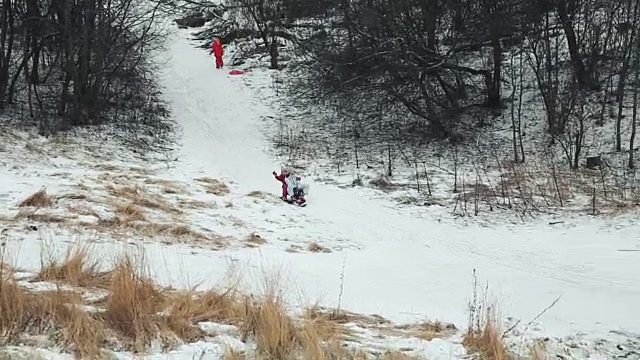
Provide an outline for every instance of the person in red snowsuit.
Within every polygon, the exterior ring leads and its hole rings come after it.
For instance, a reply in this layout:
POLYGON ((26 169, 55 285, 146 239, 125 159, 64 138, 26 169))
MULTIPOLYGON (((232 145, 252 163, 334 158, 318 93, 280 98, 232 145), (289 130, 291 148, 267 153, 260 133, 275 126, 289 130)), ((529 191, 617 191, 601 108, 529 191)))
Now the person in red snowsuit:
POLYGON ((282 199, 285 200, 287 199, 288 191, 287 177, 289 177, 290 173, 289 175, 288 171, 284 168, 281 169, 281 173, 279 176, 276 171, 272 171, 274 172, 272 173, 276 180, 280 181, 282 184, 282 199))
POLYGON ((210 54, 214 54, 216 63, 216 68, 218 69, 223 67, 223 58, 224 50, 221 43, 220 38, 216 37, 213 42, 210 54))

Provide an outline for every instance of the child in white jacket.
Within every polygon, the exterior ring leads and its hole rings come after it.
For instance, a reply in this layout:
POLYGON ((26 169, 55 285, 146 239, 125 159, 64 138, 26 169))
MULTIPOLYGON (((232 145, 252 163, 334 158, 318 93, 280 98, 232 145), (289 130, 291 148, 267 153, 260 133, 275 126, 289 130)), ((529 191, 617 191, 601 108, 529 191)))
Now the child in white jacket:
POLYGON ((305 183, 301 183, 301 177, 296 175, 292 175, 286 178, 287 188, 287 201, 295 201, 299 203, 303 203, 306 202, 304 196, 308 194, 309 185, 305 183))

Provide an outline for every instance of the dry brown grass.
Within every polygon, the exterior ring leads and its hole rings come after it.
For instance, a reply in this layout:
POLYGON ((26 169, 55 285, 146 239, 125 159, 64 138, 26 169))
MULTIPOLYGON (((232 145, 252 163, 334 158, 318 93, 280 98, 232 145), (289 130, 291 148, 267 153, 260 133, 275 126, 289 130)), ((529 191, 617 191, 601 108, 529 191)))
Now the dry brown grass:
POLYGON ((118 198, 130 200, 132 204, 141 207, 160 210, 172 214, 181 214, 182 211, 169 203, 159 195, 150 193, 141 188, 127 186, 117 187, 109 185, 105 188, 110 195, 118 198))
POLYGON ((222 360, 244 360, 246 359, 246 355, 244 353, 234 349, 227 347, 223 356, 222 360))
POLYGON ((331 249, 330 249, 319 244, 315 242, 313 242, 308 245, 307 250, 311 252, 318 253, 330 253, 332 252, 331 249))
POLYGON ((103 327, 85 311, 78 306, 82 303, 78 294, 60 290, 37 292, 23 288, 16 283, 12 276, 3 276, 0 285, 0 331, 8 343, 18 342, 23 333, 56 333, 62 344, 69 346, 72 351, 81 357, 90 355, 94 358, 99 358, 104 340, 104 334, 103 327))
POLYGON ((120 203, 116 205, 116 210, 115 212, 118 217, 122 223, 129 223, 135 221, 145 221, 146 219, 144 215, 144 211, 139 207, 133 203, 127 204, 120 203))
POLYGON ((90 216, 94 217, 99 220, 100 216, 94 209, 93 209, 87 205, 79 204, 67 204, 66 208, 72 213, 84 216, 90 216))
POLYGON ((217 196, 221 196, 228 195, 230 191, 229 187, 223 182, 219 180, 209 177, 202 177, 203 178, 194 179, 199 182, 201 186, 205 187, 206 192, 217 196))
POLYGON ((246 196, 262 200, 269 200, 280 201, 280 199, 278 198, 273 194, 261 191, 250 191, 246 196))
POLYGON ((94 165, 94 168, 99 170, 106 171, 115 171, 122 170, 122 168, 112 164, 106 163, 100 163, 102 164, 98 164, 94 165))
POLYGON ((188 199, 179 199, 178 201, 178 205, 182 208, 198 209, 209 208, 214 208, 218 206, 213 202, 204 201, 200 200, 188 199))
POLYGON ((170 180, 154 178, 145 179, 145 183, 150 184, 158 185, 162 187, 163 193, 168 194, 184 194, 188 193, 184 185, 178 182, 170 180))
POLYGON ((89 313, 82 308, 83 304, 80 297, 76 294, 70 295, 60 291, 45 293, 39 293, 46 303, 45 308, 49 310, 49 316, 54 323, 53 327, 60 331, 60 342, 68 347, 80 358, 107 358, 103 348, 108 336, 108 330, 101 321, 95 318, 89 313))
POLYGON ((11 275, 6 274, 6 270, 2 270, 2 275, 0 291, 0 333, 7 338, 7 342, 11 342, 27 329, 32 329, 35 331, 41 331, 44 327, 43 322, 36 319, 45 319, 44 314, 44 309, 35 301, 40 299, 35 297, 16 283, 11 275))
POLYGON ((432 322, 423 322, 396 326, 396 328, 405 332, 417 338, 429 341, 433 340, 435 338, 444 338, 452 335, 456 333, 458 329, 452 324, 445 324, 439 321, 432 322))
POLYGON ((73 215, 66 217, 50 213, 38 213, 40 208, 32 209, 28 209, 24 208, 19 210, 17 214, 14 216, 13 220, 18 220, 25 219, 36 222, 45 223, 63 223, 67 222, 73 218, 73 215))
MULTIPOLYGON (((61 259, 44 263, 37 279, 59 281, 79 286, 99 286, 108 290, 109 294, 102 302, 94 304, 99 311, 86 311, 80 293, 59 290, 42 292, 23 288, 12 277, 10 271, 0 267, 3 276, 0 290, 0 333, 7 334, 10 343, 19 343, 21 334, 45 334, 81 358, 100 359, 107 349, 123 348, 141 353, 148 351, 153 341, 158 341, 168 349, 182 341, 191 342, 203 339, 207 335, 196 324, 205 321, 236 325, 244 341, 256 343, 257 353, 251 359, 294 359, 301 358, 313 360, 346 359, 370 359, 372 355, 345 347, 345 340, 354 337, 343 324, 348 322, 371 328, 378 326, 394 327, 389 321, 377 315, 366 316, 342 311, 327 311, 316 307, 311 309, 301 318, 295 318, 290 314, 284 301, 284 295, 274 281, 267 281, 266 291, 261 295, 245 295, 236 286, 200 292, 193 289, 183 291, 162 289, 146 274, 144 258, 135 258, 126 254, 118 258, 108 274, 99 272, 96 263, 90 259, 90 247, 78 246, 71 249, 61 259)), ((489 317, 480 329, 470 329, 464 340, 469 350, 480 353, 484 359, 512 359, 501 341, 495 318, 489 317)), ((448 332, 452 327, 437 322, 396 327, 416 337, 422 331, 426 338, 448 332)), ((413 359, 399 351, 390 351, 375 358, 393 360, 413 359)), ((247 355, 228 350, 224 359, 246 358, 247 355)))
POLYGON ((250 337, 256 341, 257 349, 259 352, 270 358, 281 359, 289 358, 295 351, 301 345, 297 330, 292 318, 288 315, 284 308, 284 304, 281 297, 276 292, 269 292, 262 299, 256 300, 245 298, 244 303, 243 323, 240 327, 243 341, 250 337))
POLYGON ((41 258, 41 269, 34 279, 37 281, 45 281, 62 282, 78 286, 104 288, 108 286, 110 272, 100 271, 100 261, 91 255, 92 251, 91 245, 85 244, 69 246, 63 258, 58 258, 50 255, 47 259, 41 258))
MULTIPOLYGON (((111 278, 110 294, 104 305, 105 312, 93 314, 81 310, 79 297, 61 292, 43 297, 49 302, 39 308, 44 310, 42 318, 49 319, 62 331, 59 341, 69 345, 79 355, 95 359, 103 352, 105 344, 113 332, 127 348, 140 352, 146 351, 153 340, 159 340, 169 347, 177 344, 178 339, 189 341, 201 340, 206 334, 195 325, 203 320, 237 325, 244 341, 251 340, 256 343, 258 353, 251 357, 255 359, 287 359, 300 358, 316 360, 343 359, 369 359, 366 353, 347 349, 342 344, 342 337, 348 333, 342 326, 324 314, 297 320, 289 315, 280 293, 271 290, 262 296, 247 296, 232 288, 222 292, 212 290, 200 293, 192 290, 168 292, 160 289, 150 280, 141 274, 139 267, 131 257, 124 257, 117 262, 111 278)), ((412 358, 397 352, 387 352, 382 358, 391 360, 412 358)), ((244 354, 228 349, 224 359, 246 358, 244 354)), ((6 322, 12 324, 21 323, 12 318, 6 322)), ((25 304, 29 302, 23 301, 13 304, 25 304)), ((29 296, 28 292, 22 290, 23 295, 29 296)))
POLYGON ((377 314, 367 315, 355 313, 344 310, 328 309, 318 306, 314 306, 306 310, 307 312, 306 317, 313 319, 318 318, 325 318, 334 323, 339 324, 353 323, 364 328, 369 328, 385 326, 389 327, 393 325, 391 321, 377 314))
POLYGON ((258 234, 254 232, 254 233, 249 234, 245 240, 245 241, 249 247, 257 247, 257 246, 266 244, 268 242, 263 237, 258 234))
POLYGON ((515 360, 516 358, 509 350, 503 339, 501 328, 499 324, 500 318, 497 313, 494 306, 485 307, 484 305, 480 307, 476 307, 477 310, 471 318, 469 326, 463 338, 463 344, 470 352, 479 354, 481 360, 515 360))
POLYGON ((530 360, 547 360, 549 359, 549 355, 547 354, 546 347, 543 341, 535 341, 534 343, 530 345, 528 351, 530 360))
POLYGON ((39 208, 44 207, 49 207, 53 205, 56 199, 51 195, 48 194, 45 188, 42 188, 18 204, 18 207, 35 207, 39 208))
POLYGON ((136 234, 152 237, 159 236, 164 236, 168 238, 172 241, 181 242, 203 243, 209 245, 217 246, 221 247, 227 245, 228 241, 227 239, 219 235, 212 233, 208 234, 197 231, 184 224, 168 223, 138 223, 130 226, 136 234))
POLYGON ((164 295, 148 277, 143 276, 141 267, 129 256, 123 256, 117 263, 113 270, 109 288, 109 295, 106 301, 105 311, 101 316, 108 327, 115 330, 121 340, 129 344, 129 346, 139 352, 144 352, 150 345, 152 341, 157 339, 160 332, 159 319, 157 315, 165 301, 164 295))

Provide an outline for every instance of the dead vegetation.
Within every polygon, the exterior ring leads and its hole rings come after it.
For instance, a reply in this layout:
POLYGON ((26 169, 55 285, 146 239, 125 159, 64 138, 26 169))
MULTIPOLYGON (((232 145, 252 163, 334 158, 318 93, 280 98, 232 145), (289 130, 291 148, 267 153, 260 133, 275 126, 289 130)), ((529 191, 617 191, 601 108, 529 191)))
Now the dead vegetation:
POLYGON ((54 197, 46 192, 46 188, 42 188, 18 204, 18 207, 37 207, 35 208, 49 207, 53 205, 55 201, 54 197))
POLYGON ((261 199, 265 199, 271 196, 269 194, 262 191, 252 191, 248 193, 247 196, 261 199))
MULTIPOLYGON (((212 245, 217 249, 228 244, 228 239, 211 232, 197 230, 186 224, 183 218, 182 206, 194 208, 213 207, 215 204, 197 200, 185 200, 175 205, 163 198, 162 194, 152 192, 138 186, 121 186, 112 184, 105 186, 107 196, 102 198, 96 194, 71 193, 60 196, 57 200, 63 200, 59 207, 51 208, 55 202, 45 189, 41 189, 19 204, 19 211, 13 216, 13 220, 26 220, 32 222, 62 225, 72 228, 89 229, 118 236, 132 235, 147 236, 162 236, 167 238, 161 240, 212 245)), ((170 182, 155 179, 150 182, 167 186, 175 185, 170 182)))
POLYGON ((17 214, 13 217, 13 220, 18 220, 25 219, 36 222, 41 223, 54 223, 58 224, 65 223, 69 221, 75 217, 73 215, 63 216, 51 213, 39 213, 40 208, 30 209, 24 208, 19 210, 17 214))
POLYGON ((229 194, 230 192, 228 185, 221 181, 210 177, 201 177, 203 178, 194 179, 197 181, 205 188, 207 193, 212 194, 218 196, 224 196, 229 194))
POLYGON ((58 284, 57 290, 43 291, 24 287, 14 279, 9 269, 1 266, 0 307, 0 331, 6 335, 6 344, 23 343, 25 334, 46 336, 51 343, 55 343, 80 358, 104 359, 109 357, 109 352, 124 349, 141 354, 148 352, 154 344, 161 344, 166 350, 185 342, 192 342, 204 339, 209 334, 196 324, 205 321, 235 325, 242 341, 256 343, 256 353, 250 356, 230 349, 225 353, 225 359, 249 358, 254 359, 368 359, 374 357, 378 359, 412 359, 401 352, 387 352, 381 355, 371 354, 345 346, 345 340, 350 334, 341 322, 326 313, 314 310, 301 318, 290 316, 283 294, 271 281, 262 294, 246 295, 233 284, 223 288, 205 291, 168 289, 158 286, 146 271, 144 258, 124 254, 117 258, 108 271, 101 271, 88 246, 78 245, 69 249, 64 255, 43 260, 41 270, 31 281, 52 281, 58 284), (86 287, 96 287, 106 290, 108 295, 99 301, 86 302, 80 294, 86 292, 86 287))
POLYGON ((504 341, 500 327, 498 322, 498 318, 493 309, 487 309, 485 314, 477 323, 472 325, 467 331, 464 336, 463 345, 470 351, 478 354, 484 360, 515 360, 516 358, 509 350, 504 341))
POLYGON ((245 240, 247 246, 252 247, 257 247, 257 246, 266 244, 267 242, 263 237, 258 234, 254 233, 250 233, 245 240))
POLYGON ((430 341, 436 338, 445 338, 454 334, 459 330, 452 324, 445 324, 438 321, 434 321, 432 322, 422 322, 395 326, 395 329, 399 330, 414 337, 425 340, 430 341))
POLYGON ((73 285, 83 287, 106 288, 109 281, 110 272, 101 271, 99 258, 92 256, 92 247, 88 244, 75 244, 69 247, 63 257, 51 256, 47 258, 42 257, 40 272, 35 276, 34 280, 39 281, 62 282, 73 285))
POLYGON ((315 319, 325 319, 333 323, 340 324, 354 324, 361 328, 376 330, 380 334, 402 337, 411 337, 420 339, 430 341, 436 338, 447 338, 455 334, 458 330, 454 324, 446 324, 439 321, 426 321, 407 324, 397 325, 379 315, 374 314, 370 315, 359 314, 343 310, 328 309, 316 306, 307 310, 307 317, 315 319))
POLYGON ((486 297, 486 293, 480 298, 478 297, 477 282, 474 271, 473 287, 473 298, 469 305, 469 324, 463 338, 463 344, 468 351, 476 354, 483 360, 516 360, 517 358, 510 350, 505 342, 504 335, 501 329, 499 313, 495 304, 490 302, 486 297))
POLYGON ((217 204, 213 202, 191 199, 179 199, 178 201, 178 205, 180 208, 197 209, 212 208, 216 208, 217 204))
POLYGON ((164 298, 162 292, 149 278, 141 273, 144 269, 138 268, 131 257, 125 256, 118 261, 112 272, 109 289, 109 295, 106 301, 105 308, 100 317, 104 321, 104 325, 113 330, 118 334, 119 339, 137 352, 143 352, 158 338, 158 334, 164 335, 159 323, 160 319, 159 313, 162 309, 164 298))
POLYGON ((109 194, 117 198, 130 200, 132 204, 140 207, 160 210, 172 214, 182 214, 182 211, 169 203, 159 195, 148 192, 139 187, 131 187, 129 186, 117 187, 109 185, 105 187, 109 194))
POLYGON ((157 178, 149 178, 144 181, 148 184, 158 185, 162 187, 162 192, 166 194, 188 194, 188 192, 183 184, 175 181, 157 178))
POLYGON ((313 242, 308 245, 307 250, 311 252, 318 253, 330 253, 332 252, 331 249, 330 249, 319 244, 315 242, 313 242))

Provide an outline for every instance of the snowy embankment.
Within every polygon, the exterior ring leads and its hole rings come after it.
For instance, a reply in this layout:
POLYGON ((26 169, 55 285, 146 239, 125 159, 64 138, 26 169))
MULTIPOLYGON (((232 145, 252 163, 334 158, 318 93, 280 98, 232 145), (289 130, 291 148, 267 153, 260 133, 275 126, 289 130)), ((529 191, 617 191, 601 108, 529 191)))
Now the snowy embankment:
MULTIPOLYGON (((579 359, 598 354, 606 359, 624 355, 639 347, 640 318, 633 315, 640 300, 638 221, 612 224, 597 218, 555 224, 500 224, 490 227, 475 224, 459 225, 444 209, 403 207, 364 188, 345 188, 312 181, 308 207, 303 209, 287 206, 278 199, 279 185, 270 174, 280 166, 270 155, 271 112, 247 83, 261 88, 270 79, 269 72, 253 71, 241 76, 229 76, 225 70, 216 70, 211 59, 188 40, 188 31, 178 31, 169 41, 162 77, 166 98, 183 131, 177 162, 140 162, 114 146, 76 140, 5 137, 2 172, 6 253, 25 278, 41 270, 41 249, 64 252, 70 243, 89 243, 102 259, 112 259, 123 252, 144 253, 149 272, 159 285, 184 289, 194 286, 204 289, 229 282, 229 269, 242 274, 247 291, 256 290, 264 277, 278 277, 294 313, 318 302, 322 306, 381 316, 395 323, 413 323, 407 327, 371 325, 371 319, 345 325, 358 336, 351 343, 371 353, 385 348, 431 359, 464 358, 460 330, 451 335, 446 325, 427 338, 409 330, 421 323, 453 323, 459 330, 467 327, 468 303, 473 295, 473 271, 477 274, 481 291, 489 283, 490 301, 495 297, 503 316, 509 316, 507 339, 524 352, 522 338, 549 337, 548 351, 579 359), (18 203, 45 185, 56 200, 41 207, 17 207, 18 203)), ((244 352, 260 345, 238 341, 235 330, 210 324, 200 324, 206 334, 200 341, 165 354, 158 353, 156 358, 219 359, 229 347, 244 352)), ((124 359, 134 356, 123 349, 117 356, 124 359)), ((53 352, 40 350, 45 358, 54 358, 53 352)), ((33 348, 47 346, 32 339, 33 348)))

